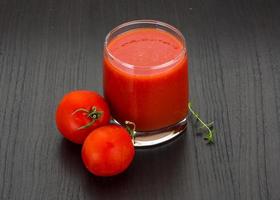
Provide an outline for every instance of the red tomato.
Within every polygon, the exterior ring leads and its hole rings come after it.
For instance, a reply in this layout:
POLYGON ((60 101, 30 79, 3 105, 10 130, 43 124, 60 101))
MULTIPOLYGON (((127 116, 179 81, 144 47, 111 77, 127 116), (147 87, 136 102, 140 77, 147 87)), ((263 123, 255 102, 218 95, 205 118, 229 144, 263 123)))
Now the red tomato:
POLYGON ((110 117, 109 107, 103 98, 97 93, 92 91, 80 90, 76 90, 78 91, 73 91, 65 95, 59 104, 56 113, 56 123, 57 127, 63 136, 71 141, 75 143, 82 144, 89 133, 98 127, 103 126, 109 123, 110 117))
POLYGON ((135 152, 131 137, 126 129, 120 126, 116 125, 107 125, 94 130, 90 134, 86 139, 83 145, 82 150, 82 158, 85 165, 88 170, 95 175, 100 176, 111 176, 116 175, 124 171, 129 165, 133 159, 135 152))

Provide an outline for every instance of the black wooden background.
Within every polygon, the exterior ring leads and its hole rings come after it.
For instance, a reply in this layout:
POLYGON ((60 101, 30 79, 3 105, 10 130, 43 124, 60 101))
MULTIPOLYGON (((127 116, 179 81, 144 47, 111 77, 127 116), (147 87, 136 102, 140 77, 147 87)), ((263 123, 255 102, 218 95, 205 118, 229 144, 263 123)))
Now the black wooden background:
POLYGON ((159 200, 183 199, 200 200, 265 199, 280 200, 280 194, 280 0, 274 0, 152 0, 5 0, 0 0, 0 199, 17 199, 21 200, 56 199, 70 200, 83 199, 144 199, 159 200), (208 121, 214 119, 216 130, 215 145, 209 146, 199 137, 195 136, 196 129, 191 124, 183 136, 166 145, 146 150, 138 150, 133 163, 127 171, 119 176, 108 178, 96 178, 86 171, 80 159, 80 146, 72 144, 61 137, 55 127, 54 116, 56 106, 60 98, 67 92, 74 89, 91 89, 102 93, 102 49, 105 36, 113 27, 125 21, 144 18, 161 20, 177 26, 186 37, 190 60, 189 64, 191 100, 195 109, 208 121))

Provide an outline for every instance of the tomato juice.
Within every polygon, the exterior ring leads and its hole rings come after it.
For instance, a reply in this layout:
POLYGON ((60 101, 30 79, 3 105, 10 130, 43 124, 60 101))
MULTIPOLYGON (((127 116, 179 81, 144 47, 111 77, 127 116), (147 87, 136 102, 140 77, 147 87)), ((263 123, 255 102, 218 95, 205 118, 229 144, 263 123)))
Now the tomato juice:
POLYGON ((109 105, 114 119, 123 125, 126 120, 136 123, 136 131, 152 131, 167 127, 175 124, 186 118, 188 110, 187 106, 189 97, 188 82, 188 59, 183 36, 179 37, 169 31, 158 28, 148 27, 143 28, 135 28, 106 38, 104 54, 103 80, 104 88, 104 95, 109 105))

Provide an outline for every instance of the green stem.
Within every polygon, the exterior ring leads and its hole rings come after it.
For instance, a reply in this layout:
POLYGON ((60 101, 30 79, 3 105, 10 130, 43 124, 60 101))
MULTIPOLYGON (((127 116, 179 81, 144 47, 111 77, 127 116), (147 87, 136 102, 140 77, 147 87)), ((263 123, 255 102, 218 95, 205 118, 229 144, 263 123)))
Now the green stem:
POLYGON ((101 111, 97 111, 96 107, 94 106, 89 110, 88 110, 84 108, 80 108, 76 110, 72 113, 72 115, 76 114, 78 112, 82 112, 86 113, 88 118, 92 120, 91 121, 84 125, 78 128, 78 130, 85 129, 91 127, 96 121, 97 120, 102 116, 103 112, 101 111))
POLYGON ((132 138, 133 142, 133 144, 135 144, 136 132, 135 133, 136 127, 136 126, 134 122, 126 121, 125 122, 127 131, 128 131, 132 138), (133 128, 130 127, 131 125, 132 127, 133 128))
MULTIPOLYGON (((188 107, 190 111, 195 117, 203 126, 204 127, 208 130, 207 137, 206 135, 205 140, 206 138, 209 144, 211 143, 214 143, 213 138, 213 133, 212 131, 206 123, 201 120, 198 114, 194 111, 193 110, 191 106, 191 102, 189 102, 188 105, 188 107)), ((212 124, 211 122, 210 124, 212 124)))

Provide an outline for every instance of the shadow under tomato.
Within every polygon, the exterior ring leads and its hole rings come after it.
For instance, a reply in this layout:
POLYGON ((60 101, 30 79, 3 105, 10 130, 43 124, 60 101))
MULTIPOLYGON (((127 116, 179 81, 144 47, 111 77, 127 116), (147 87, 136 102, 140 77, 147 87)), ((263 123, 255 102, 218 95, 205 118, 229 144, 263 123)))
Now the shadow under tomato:
POLYGON ((84 168, 81 157, 81 151, 82 145, 75 144, 63 138, 61 141, 60 148, 59 157, 60 155, 60 160, 63 166, 64 170, 69 170, 67 171, 75 172, 75 174, 80 173, 83 169, 84 168))
POLYGON ((175 187, 179 184, 178 180, 183 181, 178 178, 178 171, 188 170, 185 164, 187 158, 188 161, 188 155, 186 145, 186 132, 168 143, 150 148, 144 149, 136 149, 135 157, 130 167, 122 174, 112 177, 97 177, 87 173, 83 187, 86 193, 99 198, 112 199, 117 196, 119 200, 122 199, 129 194, 135 194, 135 196, 142 197, 139 199, 145 199, 145 195, 151 197, 151 192, 156 191, 168 191, 171 185, 175 187))

